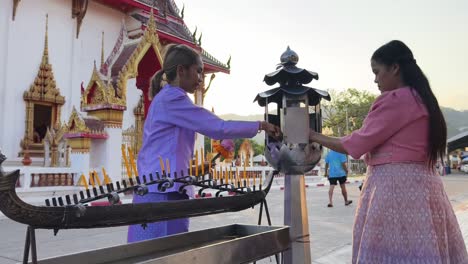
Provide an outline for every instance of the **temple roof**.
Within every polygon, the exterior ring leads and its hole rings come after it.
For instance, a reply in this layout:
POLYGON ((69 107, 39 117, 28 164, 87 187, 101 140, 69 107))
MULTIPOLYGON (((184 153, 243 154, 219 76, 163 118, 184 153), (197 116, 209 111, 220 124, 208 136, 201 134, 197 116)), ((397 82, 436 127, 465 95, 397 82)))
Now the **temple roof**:
POLYGON ((108 138, 108 134, 105 131, 105 126, 103 122, 96 117, 90 116, 84 117, 73 108, 72 112, 66 125, 65 134, 65 138, 91 138, 104 139, 108 138))
POLYGON ((53 71, 52 66, 49 62, 48 43, 48 15, 46 15, 46 26, 44 44, 44 48, 41 63, 33 84, 31 85, 29 90, 24 92, 23 96, 24 100, 29 101, 37 101, 50 103, 59 105, 63 105, 65 102, 65 98, 60 93, 60 91, 56 84, 53 71))
MULTIPOLYGON (((210 54, 200 46, 194 35, 187 27, 183 21, 176 21, 168 19, 155 19, 156 26, 158 33, 162 39, 166 38, 172 41, 177 41, 172 37, 175 37, 183 41, 180 43, 188 45, 197 50, 199 50, 206 68, 205 71, 206 73, 219 72, 230 73, 230 67, 224 63, 223 63, 210 54), (164 36, 167 34, 169 36, 164 36)), ((139 21, 143 24, 143 27, 147 27, 146 26, 150 17, 147 17, 141 13, 133 13, 131 16, 139 21)), ((179 43, 179 41, 175 43, 179 43)))
MULTIPOLYGON (((185 44, 199 51, 205 64, 205 73, 221 72, 230 73, 230 66, 220 61, 203 49, 200 44, 201 37, 197 40, 195 34, 190 31, 183 20, 181 12, 173 0, 94 0, 101 3, 118 9, 127 14, 134 19, 141 23, 141 32, 135 36, 139 38, 143 34, 143 30, 148 26, 149 14, 152 9, 154 13, 157 32, 159 38, 167 43, 172 43, 185 44)), ((124 24, 125 30, 124 34, 120 36, 112 53, 106 61, 104 67, 112 66, 111 72, 111 76, 117 76, 119 70, 123 67, 137 45, 129 43, 133 41, 134 36, 129 37, 129 33, 124 24), (120 58, 115 58, 116 54, 120 58)), ((100 72, 107 76, 107 69, 100 72)))
POLYGON ((99 109, 113 109, 126 110, 126 104, 124 100, 116 95, 116 91, 114 86, 110 83, 106 77, 104 76, 97 70, 96 65, 94 65, 92 75, 86 89, 82 88, 81 105, 81 111, 91 111, 99 109))

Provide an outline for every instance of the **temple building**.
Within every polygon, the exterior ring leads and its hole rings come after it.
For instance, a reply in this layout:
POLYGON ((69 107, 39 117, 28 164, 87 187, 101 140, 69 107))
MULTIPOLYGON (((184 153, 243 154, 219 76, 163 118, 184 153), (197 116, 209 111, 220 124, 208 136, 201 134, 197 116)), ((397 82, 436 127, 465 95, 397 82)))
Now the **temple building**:
MULTIPOLYGON (((5 0, 0 11, 0 149, 8 158, 4 165, 14 167, 28 164, 32 167, 49 167, 57 172, 51 179, 41 168, 42 175, 31 171, 31 176, 23 176, 19 185, 38 186, 43 182, 46 186, 69 185, 78 180, 78 176, 104 167, 112 180, 119 180, 125 173, 122 164, 121 145, 125 144, 136 155, 141 145, 143 127, 150 100, 148 93, 151 78, 161 67, 166 45, 174 43, 185 44, 199 51, 204 61, 206 81, 194 95, 195 103, 202 106, 204 97, 216 72, 230 73, 229 59, 225 64, 218 60, 203 49, 201 35, 190 31, 183 19, 184 11, 178 8, 173 0, 49 0, 45 1, 29 0, 5 0), (66 172, 63 180, 55 175, 62 175, 59 168, 66 172)), ((196 149, 203 147, 203 137, 197 135, 196 149)))

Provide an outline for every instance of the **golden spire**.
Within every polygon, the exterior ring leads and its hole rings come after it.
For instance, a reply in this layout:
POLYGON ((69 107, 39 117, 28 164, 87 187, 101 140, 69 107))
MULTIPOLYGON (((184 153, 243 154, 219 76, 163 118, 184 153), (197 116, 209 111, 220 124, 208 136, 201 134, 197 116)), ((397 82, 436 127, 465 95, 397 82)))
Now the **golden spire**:
POLYGON ((156 24, 153 11, 153 8, 151 7, 150 15, 147 25, 147 29, 152 32, 156 32, 156 24))
POLYGON ((45 35, 44 48, 42 60, 42 64, 47 64, 49 63, 48 52, 48 14, 46 14, 46 26, 45 35))
POLYGON ((102 33, 102 39, 101 54, 101 64, 100 66, 102 67, 104 63, 104 30, 102 33))
POLYGON ((12 20, 14 21, 16 16, 16 12, 18 5, 21 0, 13 0, 13 13, 12 20))

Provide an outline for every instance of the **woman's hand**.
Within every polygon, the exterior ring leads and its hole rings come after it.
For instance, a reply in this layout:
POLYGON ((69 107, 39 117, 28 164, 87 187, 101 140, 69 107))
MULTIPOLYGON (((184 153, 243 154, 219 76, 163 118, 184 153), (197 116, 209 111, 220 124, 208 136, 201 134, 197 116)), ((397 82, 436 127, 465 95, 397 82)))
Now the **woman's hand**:
POLYGON ((348 154, 340 140, 341 138, 332 137, 326 136, 311 129, 309 131, 309 142, 314 142, 324 146, 328 148, 344 154, 348 154))
POLYGON ((281 140, 282 138, 282 133, 279 127, 270 123, 263 121, 261 121, 260 124, 259 130, 263 130, 264 131, 271 137, 272 137, 277 140, 281 140))
POLYGON ((309 142, 315 142, 320 143, 322 142, 318 142, 318 136, 321 135, 321 134, 311 129, 309 131, 309 142))

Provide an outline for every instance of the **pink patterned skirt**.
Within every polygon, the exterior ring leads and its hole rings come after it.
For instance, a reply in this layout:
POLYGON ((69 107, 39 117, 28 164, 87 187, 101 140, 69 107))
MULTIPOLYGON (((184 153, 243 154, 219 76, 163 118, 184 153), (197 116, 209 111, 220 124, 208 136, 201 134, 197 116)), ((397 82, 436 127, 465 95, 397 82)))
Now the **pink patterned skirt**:
POLYGON ((400 163, 369 166, 368 176, 363 187, 356 213, 353 234, 353 250, 352 263, 366 264, 405 263, 457 263, 468 263, 468 257, 464 241, 455 215, 444 189, 440 176, 427 169, 426 165, 414 163, 400 163))

